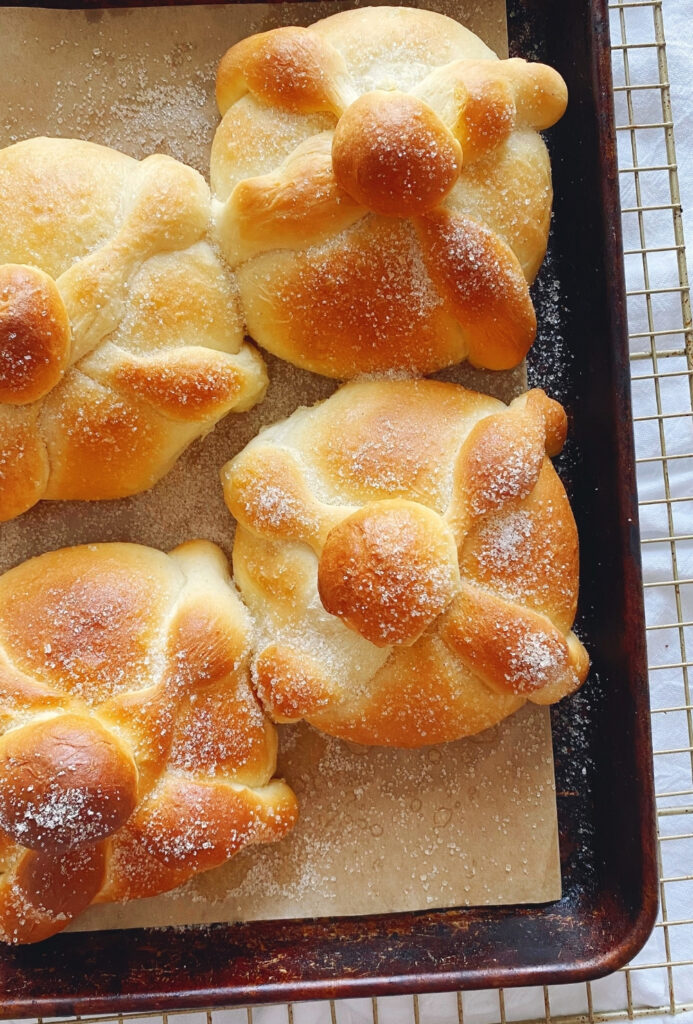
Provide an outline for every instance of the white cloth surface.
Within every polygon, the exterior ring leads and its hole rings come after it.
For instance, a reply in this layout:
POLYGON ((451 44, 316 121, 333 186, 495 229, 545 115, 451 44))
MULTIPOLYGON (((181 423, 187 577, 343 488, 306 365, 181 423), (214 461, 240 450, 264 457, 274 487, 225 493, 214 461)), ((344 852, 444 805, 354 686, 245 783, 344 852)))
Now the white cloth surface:
MULTIPOLYGON (((693 109, 693 0, 662 0, 684 222, 690 241, 693 235, 693 109)), ((680 1024, 693 1024, 693 925, 671 925, 666 946, 664 930, 659 926, 634 963, 643 967, 630 975, 632 1004, 635 1010, 668 1006, 672 979, 680 1024), (660 966, 669 960, 683 964, 670 970, 660 966)), ((658 793, 689 791, 687 796, 660 798, 660 808, 693 804, 691 755, 657 755, 655 762, 658 793)), ((651 587, 646 592, 647 621, 651 625, 693 620, 693 583, 681 588, 681 609, 677 608, 672 587, 651 587)), ((693 462, 692 458, 669 461, 669 485, 674 496, 692 498, 673 506, 673 530, 678 534, 693 534, 693 462)), ((653 716, 655 750, 674 749, 690 746, 686 711, 653 716)), ((505 1012, 508 1020, 545 1019, 544 992, 539 988, 505 991, 505 1012)), ((593 1012, 624 1011, 629 1003, 625 976, 622 972, 592 984, 593 1012)), ((686 702, 681 668, 651 674, 652 707, 677 707, 686 702)), ((420 996, 418 1013, 421 1024, 452 1024, 459 1020, 456 994, 420 996)), ((501 1019, 497 992, 465 993, 463 998, 465 1024, 494 1024, 501 1019)), ((693 874, 693 840, 670 839, 662 843, 663 870, 666 878, 693 874)), ((588 1013, 585 984, 551 987, 549 995, 551 1017, 588 1013)), ((653 294, 650 314, 657 332, 682 328, 680 292, 653 294)), ((679 630, 666 629, 649 632, 649 661, 652 666, 682 661, 679 630)), ((643 546, 644 578, 649 583, 671 579, 673 569, 670 543, 653 543, 643 546)), ((668 163, 663 130, 645 130, 636 132, 637 165, 655 167, 668 163)), ((679 284, 675 252, 648 253, 649 287, 674 288, 679 284)), ((693 918, 693 881, 665 885, 667 917, 670 922, 693 918)), ((624 8, 628 43, 649 42, 655 40, 652 5, 624 8)), ((688 411, 692 406, 687 375, 660 380, 660 396, 663 411, 688 411)), ((672 214, 665 210, 644 215, 645 244, 648 249, 673 245, 672 214)), ((378 1024, 415 1024, 414 1005, 410 996, 378 999, 378 1024)), ((693 453, 693 421, 689 417, 667 421, 664 431, 667 454, 693 453)), ((631 83, 645 84, 659 81, 656 48, 629 50, 631 83)), ((643 125, 663 121, 659 89, 632 92, 633 120, 643 125)), ((664 171, 640 174, 641 205, 669 204, 669 175, 664 171)), ((646 501, 663 497, 664 489, 661 462, 649 462, 639 466, 639 498, 646 501)), ((664 504, 653 504, 641 508, 642 538, 666 537, 671 532, 664 504)), ((346 1000, 337 1004, 338 1024, 374 1024, 372 1000, 346 1000)), ((654 457, 663 455, 658 424, 654 421, 636 425, 637 457, 654 457)), ((332 1015, 328 1003, 306 1003, 293 1005, 293 1024, 329 1024, 332 1015)), ((635 416, 651 415, 658 411, 656 391, 652 379, 633 383, 635 416)), ((648 331, 648 307, 643 295, 629 300, 629 332, 648 331)), ((693 580, 693 540, 676 543, 678 577, 693 580)), ((691 832, 691 816, 673 814, 661 818, 661 833, 672 837, 691 832)), ((626 258, 627 289, 634 292, 644 287, 642 257, 626 258)), ((287 1024, 287 1008, 254 1008, 253 1024, 287 1024)), ((642 248, 637 214, 624 215, 624 249, 642 248)), ((634 166, 631 132, 619 132, 619 159, 622 167, 634 166)), ((622 206, 638 206, 633 174, 621 175, 622 206)), ((247 1024, 246 1010, 215 1012, 214 1024, 247 1024)), ((629 124, 629 113, 624 92, 616 94, 617 124, 629 124)), ((686 369, 684 359, 660 360, 660 372, 686 369)), ((682 347, 682 336, 657 338, 658 349, 682 347)), ((619 11, 612 11, 612 42, 622 43, 619 11)), ((613 61, 616 86, 625 82, 620 50, 613 61)), ((652 360, 644 359, 634 365, 634 375, 653 373, 652 360)), ((686 660, 693 660, 693 629, 685 629, 686 660)), ((635 351, 649 351, 649 338, 633 343, 635 351)), ((647 1017, 654 1024, 665 1024, 670 1015, 647 1017)), ((199 1016, 195 1014, 180 1019, 196 1024, 199 1016)), ((140 1020, 159 1024, 160 1017, 151 1016, 140 1020)), ((693 247, 688 254, 689 268, 693 268, 693 247)))
MULTIPOLYGON (((640 505, 640 517, 643 546, 643 573, 646 584, 693 577, 693 541, 676 541, 674 556, 671 543, 652 543, 654 538, 693 534, 693 458, 668 459, 667 466, 671 496, 691 499, 672 504, 670 521, 665 503, 640 505)), ((663 0, 663 15, 684 227, 690 241, 693 224, 689 212, 693 207, 693 82, 692 0, 663 0)), ((642 1008, 667 1005, 672 977, 677 1007, 688 1007, 678 1019, 693 1021, 693 924, 668 928, 669 952, 660 926, 635 962, 641 965, 684 962, 669 972, 652 967, 631 973, 633 1006, 642 1008)), ((669 250, 647 253, 647 281, 641 255, 626 256, 627 291, 671 288, 651 296, 650 310, 644 294, 629 298, 629 333, 680 331, 683 319, 676 253, 669 250)), ((691 395, 684 357, 644 359, 633 362, 633 378, 655 373, 677 374, 659 379, 659 397, 653 378, 633 381, 634 416, 691 411, 691 395)), ((693 453, 693 421, 687 416, 659 423, 655 420, 636 423, 636 454, 639 459, 693 453)), ((691 755, 686 753, 655 755, 655 776, 659 810, 693 805, 691 755)), ((672 838, 692 832, 689 815, 670 813, 659 818, 661 841, 663 877, 671 878, 693 874, 693 840, 672 838)), ((642 214, 626 213, 623 218, 625 251, 642 247, 654 249, 674 244, 672 211, 664 210, 642 214)), ((648 586, 644 594, 648 627, 693 620, 693 585, 680 586, 680 606, 672 586, 648 586)), ((619 131, 619 166, 663 167, 669 161, 663 129, 636 130, 633 156, 633 132, 619 131)), ((670 175, 664 170, 639 174, 639 201, 634 174, 621 174, 621 198, 624 209, 671 203, 670 175)), ((650 629, 648 636, 649 666, 670 665, 691 660, 692 628, 683 629, 684 652, 679 629, 650 629)), ((631 93, 632 108, 629 112, 625 93, 616 93, 617 123, 657 124, 664 120, 659 90, 644 89, 631 93)), ((652 721, 655 752, 690 747, 690 712, 655 712, 652 721)), ((650 671, 652 709, 675 708, 691 702, 686 693, 683 667, 650 671)), ((653 7, 626 9, 626 35, 623 39, 621 12, 612 12, 612 43, 644 43, 655 39, 653 7)), ((693 882, 684 880, 665 884, 666 917, 669 923, 693 918, 693 882)), ((638 465, 639 502, 653 502, 665 495, 665 482, 661 460, 638 465)), ((628 51, 631 84, 658 82, 657 49, 641 48, 628 51)), ((659 335, 655 339, 657 352, 683 349, 684 335, 659 335)), ((626 83, 621 51, 614 51, 615 85, 626 83)), ((649 353, 651 338, 635 338, 631 351, 649 353)), ((617 977, 602 981, 603 990, 617 992, 617 977)), ((688 267, 692 267, 693 250, 688 250, 688 267)))

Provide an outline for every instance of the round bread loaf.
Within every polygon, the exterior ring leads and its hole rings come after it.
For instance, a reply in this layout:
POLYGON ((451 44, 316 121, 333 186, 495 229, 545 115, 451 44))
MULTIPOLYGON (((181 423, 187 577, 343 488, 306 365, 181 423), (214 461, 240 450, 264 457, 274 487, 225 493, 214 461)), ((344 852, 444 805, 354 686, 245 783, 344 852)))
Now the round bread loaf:
POLYGON ((346 384, 329 399, 261 432, 222 472, 226 503, 238 522, 234 551, 234 577, 258 627, 253 676, 261 700, 276 722, 305 719, 322 731, 361 743, 414 747, 451 740, 487 729, 529 701, 548 705, 578 688, 588 674, 588 655, 572 631, 578 588, 578 537, 566 493, 548 457, 559 452, 565 440, 566 418, 562 407, 539 390, 529 391, 510 405, 452 384, 429 381, 371 381, 346 384))
POLYGON ((36 942, 58 932, 90 904, 151 896, 176 887, 197 872, 215 867, 249 844, 281 839, 298 816, 294 794, 285 783, 275 778, 277 739, 249 686, 250 618, 234 591, 222 551, 210 543, 195 540, 168 554, 128 543, 65 548, 26 562, 0 577, 0 940, 12 943, 36 942))
POLYGON ((223 252, 237 271, 248 333, 269 351, 300 366, 338 379, 395 369, 423 375, 467 358, 477 366, 504 370, 520 363, 535 337, 536 320, 528 289, 545 255, 552 199, 550 165, 540 133, 561 117, 567 101, 565 83, 552 68, 518 59, 500 60, 480 39, 453 20, 431 11, 379 6, 341 12, 306 28, 282 27, 244 39, 227 52, 217 70, 217 101, 222 118, 212 149, 211 176, 216 223, 223 252))
POLYGON ((208 240, 211 212, 209 189, 199 173, 164 155, 154 155, 140 162, 116 151, 78 140, 35 138, 0 151, 0 522, 20 514, 40 499, 105 499, 122 497, 148 488, 167 472, 184 448, 231 410, 246 410, 263 396, 267 381, 262 359, 244 342, 235 284, 208 240))

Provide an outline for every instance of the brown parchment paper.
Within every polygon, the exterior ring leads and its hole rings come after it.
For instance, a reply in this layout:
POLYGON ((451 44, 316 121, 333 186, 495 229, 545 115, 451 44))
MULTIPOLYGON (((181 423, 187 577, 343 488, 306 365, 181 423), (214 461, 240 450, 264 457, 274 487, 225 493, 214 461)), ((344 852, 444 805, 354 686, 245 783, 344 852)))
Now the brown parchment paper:
MULTIPOLYGON (((528 706, 507 721, 475 738, 414 752, 364 748, 319 735, 305 725, 281 728, 279 770, 298 792, 302 817, 293 834, 279 845, 250 848, 219 869, 200 876, 173 893, 125 905, 91 907, 75 927, 89 929, 384 912, 464 905, 546 902, 560 897, 561 889, 549 710, 528 706)), ((245 35, 284 24, 307 23, 355 4, 330 2, 79 11, 3 9, 0 36, 0 146, 39 134, 81 137, 118 148, 138 158, 159 150, 189 163, 207 176, 209 149, 218 120, 213 97, 215 65, 227 47, 245 35)), ((0 525, 0 573, 32 555, 74 543, 126 540, 168 549, 192 537, 206 537, 231 554, 234 524, 223 504, 218 469, 266 425, 332 393, 336 384, 266 356, 271 383, 266 401, 247 414, 227 417, 210 436, 192 446, 163 481, 150 492, 121 501, 104 503, 42 503, 15 521, 0 525)), ((505 0, 432 0, 422 5, 459 18, 503 56, 507 51, 505 0)), ((509 373, 485 373, 461 366, 437 375, 509 399, 526 387, 524 367, 509 373)))

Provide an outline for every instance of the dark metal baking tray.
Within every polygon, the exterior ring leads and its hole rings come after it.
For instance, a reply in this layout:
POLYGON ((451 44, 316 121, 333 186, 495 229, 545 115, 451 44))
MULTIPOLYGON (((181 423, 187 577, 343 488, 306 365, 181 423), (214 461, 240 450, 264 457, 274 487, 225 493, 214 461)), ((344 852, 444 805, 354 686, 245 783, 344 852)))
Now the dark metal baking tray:
MULTIPOLYGON (((530 379, 564 402, 570 416, 570 440, 557 464, 571 496, 581 537, 582 587, 578 629, 593 657, 593 669, 584 690, 552 710, 563 886, 563 899, 548 905, 470 908, 364 917, 207 926, 199 928, 64 934, 36 946, 0 950, 0 1018, 113 1012, 581 981, 595 978, 622 966, 642 947, 653 925, 657 906, 653 788, 644 630, 615 137, 613 122, 607 0, 508 0, 511 53, 545 61, 559 69, 569 85, 569 112, 549 134, 556 198, 549 257, 534 288, 540 331, 529 359, 530 379)), ((124 6, 118 3, 31 2, 36 7, 124 6)))

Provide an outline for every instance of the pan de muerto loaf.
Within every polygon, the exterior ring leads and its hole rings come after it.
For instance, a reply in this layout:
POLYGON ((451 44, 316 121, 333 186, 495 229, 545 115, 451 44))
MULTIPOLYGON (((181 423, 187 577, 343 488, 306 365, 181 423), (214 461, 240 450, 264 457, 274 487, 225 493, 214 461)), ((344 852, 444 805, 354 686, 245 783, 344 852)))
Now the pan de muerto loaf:
POLYGON ((214 141, 210 168, 221 247, 237 273, 248 332, 265 348, 299 366, 340 379, 392 369, 424 374, 465 359, 491 369, 507 369, 520 363, 535 337, 536 320, 528 289, 545 254, 552 198, 549 158, 539 133, 560 118, 568 101, 564 81, 552 68, 518 59, 501 60, 472 33, 441 14, 406 8, 382 7, 344 11, 306 28, 280 28, 247 38, 231 48, 219 63, 216 98, 223 118, 214 141))
POLYGON ((322 731, 362 743, 413 747, 456 739, 493 725, 529 701, 548 705, 575 690, 585 680, 589 658, 571 629, 576 611, 578 580, 578 543, 574 519, 563 487, 547 455, 557 454, 565 440, 566 420, 562 406, 535 389, 509 405, 455 385, 422 380, 353 382, 311 409, 303 409, 263 432, 223 469, 226 503, 239 523, 234 548, 234 576, 258 629, 253 669, 257 692, 277 722, 304 718, 322 731))
POLYGON ((119 152, 81 141, 35 138, 0 151, 0 521, 14 517, 41 499, 104 499, 122 497, 148 488, 167 472, 185 447, 231 410, 245 410, 261 398, 267 383, 260 355, 244 343, 235 285, 207 239, 211 213, 209 189, 199 173, 166 156, 156 155, 139 162, 119 152))
POLYGON ((58 932, 90 904, 151 896, 177 886, 196 873, 217 866, 247 844, 277 840, 291 828, 297 816, 295 796, 283 782, 272 778, 276 762, 276 736, 249 687, 250 618, 232 588, 224 555, 212 544, 195 540, 168 554, 131 544, 109 544, 62 549, 28 561, 0 578, 0 939, 15 943, 35 942, 58 932))

